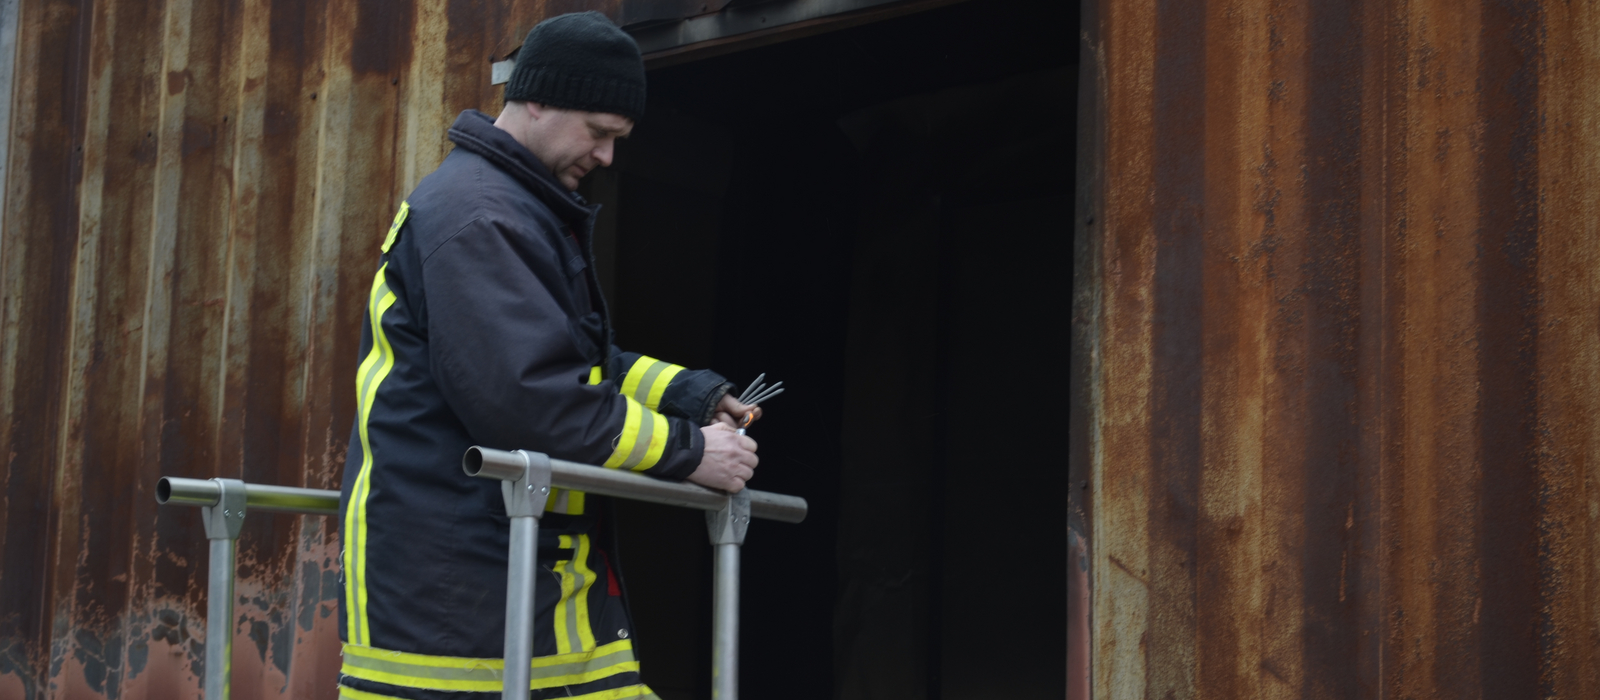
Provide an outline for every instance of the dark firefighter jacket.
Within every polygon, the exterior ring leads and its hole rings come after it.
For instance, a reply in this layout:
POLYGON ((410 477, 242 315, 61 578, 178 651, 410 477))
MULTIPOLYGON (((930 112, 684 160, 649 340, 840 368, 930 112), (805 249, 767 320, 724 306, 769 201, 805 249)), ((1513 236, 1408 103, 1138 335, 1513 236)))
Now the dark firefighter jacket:
MULTIPOLYGON (((448 133, 456 148, 408 197, 391 225, 368 299, 357 379, 357 415, 347 456, 341 501, 344 544, 340 631, 346 643, 345 672, 390 681, 425 675, 432 658, 496 659, 502 655, 508 527, 499 482, 466 477, 459 464, 471 445, 544 452, 556 458, 682 480, 697 467, 704 447, 700 430, 728 386, 720 376, 617 350, 592 268, 589 239, 596 210, 560 186, 536 158, 482 113, 470 111, 460 115, 448 133), (378 654, 378 671, 361 666, 362 654, 378 654), (412 667, 388 663, 401 657, 417 662, 412 667)), ((557 492, 551 496, 540 537, 573 549, 592 523, 579 494, 557 492)), ((441 681, 439 691, 499 691, 494 687, 441 681)), ((451 678, 476 678, 459 668, 451 678)))

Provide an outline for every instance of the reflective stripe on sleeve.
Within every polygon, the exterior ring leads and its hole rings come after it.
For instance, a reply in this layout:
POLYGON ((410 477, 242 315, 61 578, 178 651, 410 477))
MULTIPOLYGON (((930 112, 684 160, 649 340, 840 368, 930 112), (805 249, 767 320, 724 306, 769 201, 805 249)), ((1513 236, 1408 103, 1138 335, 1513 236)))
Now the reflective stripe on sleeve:
POLYGON ((685 368, 646 356, 641 356, 633 365, 624 378, 620 392, 636 400, 651 410, 659 410, 661 398, 674 377, 685 368))
POLYGON ((654 426, 648 446, 638 465, 631 467, 638 472, 654 466, 659 462, 664 452, 670 432, 670 428, 665 415, 653 411, 649 412, 650 419, 654 426))
MULTIPOLYGON (((499 658, 472 658, 437 656, 391 651, 345 643, 341 673, 354 678, 404 687, 450 691, 493 692, 502 690, 504 661, 499 658)), ((630 640, 624 639, 584 652, 533 658, 531 688, 538 689, 593 682, 619 673, 639 671, 630 640)))
POLYGON ((685 367, 668 364, 649 384, 648 395, 644 401, 645 405, 654 410, 659 410, 661 400, 665 391, 677 374, 683 371, 685 367))
POLYGON ((603 465, 608 468, 625 468, 637 471, 646 470, 658 463, 664 452, 669 435, 670 427, 665 416, 645 407, 632 397, 624 394, 623 398, 627 404, 627 411, 622 432, 619 436, 612 454, 603 465))

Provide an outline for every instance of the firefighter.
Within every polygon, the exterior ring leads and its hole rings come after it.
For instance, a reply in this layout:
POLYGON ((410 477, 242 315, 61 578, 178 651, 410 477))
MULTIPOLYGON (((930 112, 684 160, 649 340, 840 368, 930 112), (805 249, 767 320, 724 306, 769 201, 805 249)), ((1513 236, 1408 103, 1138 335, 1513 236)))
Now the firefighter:
MULTIPOLYGON (((733 430, 733 417, 756 409, 734 400, 723 377, 615 349, 609 317, 594 272, 591 238, 596 211, 573 191, 587 172, 610 164, 616 139, 626 136, 645 108, 645 73, 636 43, 601 14, 591 12, 553 17, 531 30, 517 57, 499 118, 464 111, 447 132, 456 147, 401 205, 384 240, 368 298, 357 378, 357 410, 342 487, 341 699, 457 700, 500 697, 509 527, 499 482, 466 477, 459 465, 468 446, 535 450, 558 458, 739 492, 757 467, 756 444, 733 430)), ((630 622, 606 537, 602 499, 558 489, 550 495, 539 531, 532 697, 655 698, 640 679, 630 622)))

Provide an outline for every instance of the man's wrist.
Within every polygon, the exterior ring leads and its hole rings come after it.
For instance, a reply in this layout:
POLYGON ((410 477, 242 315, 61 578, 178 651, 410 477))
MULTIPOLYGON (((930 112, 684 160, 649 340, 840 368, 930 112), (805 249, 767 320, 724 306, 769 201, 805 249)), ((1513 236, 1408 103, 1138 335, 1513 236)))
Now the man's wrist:
POLYGON ((723 398, 730 392, 733 386, 731 382, 725 381, 712 387, 706 398, 696 419, 700 426, 710 425, 715 419, 716 411, 723 398))

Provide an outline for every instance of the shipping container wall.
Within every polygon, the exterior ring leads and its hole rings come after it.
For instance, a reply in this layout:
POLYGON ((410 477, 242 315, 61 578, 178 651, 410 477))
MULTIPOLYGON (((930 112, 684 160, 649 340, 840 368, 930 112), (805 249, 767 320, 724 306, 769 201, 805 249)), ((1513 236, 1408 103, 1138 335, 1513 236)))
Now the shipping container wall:
POLYGON ((1204 0, 1099 0, 1085 16, 1089 130, 1079 152, 1104 161, 1088 170, 1077 223, 1090 279, 1075 294, 1088 382, 1081 397, 1089 416, 1094 697, 1102 698, 1600 698, 1600 175, 1600 12, 1591 3, 1482 0, 1204 0))
MULTIPOLYGON (((0 47, 15 32, 9 147, 0 235, 0 454, 5 460, 0 506, 0 698, 197 698, 202 666, 206 544, 197 509, 156 507, 152 488, 162 474, 336 489, 351 425, 360 322, 379 246, 401 197, 449 151, 443 131, 462 108, 499 109, 499 89, 490 85, 490 57, 502 57, 540 17, 578 9, 613 10, 606 2, 247 0, 150 2, 25 0, 0 4, 16 17, 0 31, 0 47)), ((233 686, 235 699, 336 697, 338 542, 332 522, 257 512, 241 536, 233 686)))

